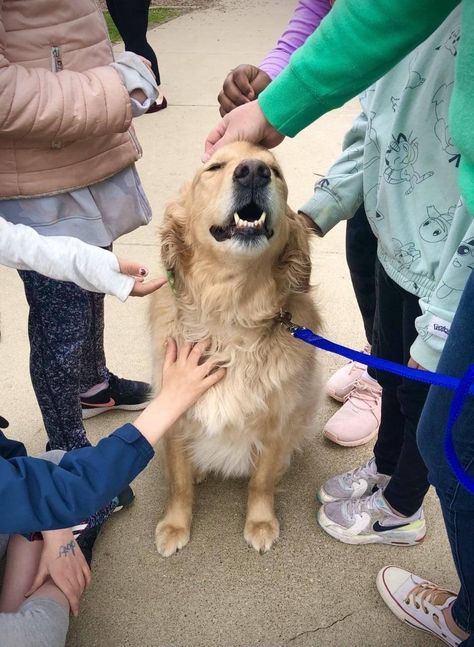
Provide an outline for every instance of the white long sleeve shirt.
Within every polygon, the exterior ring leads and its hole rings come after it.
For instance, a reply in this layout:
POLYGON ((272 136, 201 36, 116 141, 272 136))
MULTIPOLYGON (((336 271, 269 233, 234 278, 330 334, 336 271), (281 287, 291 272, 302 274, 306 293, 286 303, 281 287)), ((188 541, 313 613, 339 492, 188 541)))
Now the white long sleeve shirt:
POLYGON ((43 237, 30 227, 19 224, 15 225, 0 217, 0 264, 22 270, 32 270, 54 279, 73 282, 87 291, 111 294, 124 302, 135 285, 133 278, 120 273, 119 263, 115 255, 103 249, 86 244, 77 239, 65 236, 53 236, 43 237))

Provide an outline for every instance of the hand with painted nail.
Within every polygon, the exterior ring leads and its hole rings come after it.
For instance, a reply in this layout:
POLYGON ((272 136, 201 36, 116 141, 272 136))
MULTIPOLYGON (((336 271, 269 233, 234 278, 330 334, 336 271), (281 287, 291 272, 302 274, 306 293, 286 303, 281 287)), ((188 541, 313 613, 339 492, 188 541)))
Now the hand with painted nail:
POLYGON ((120 272, 135 279, 135 284, 129 296, 134 296, 141 297, 146 296, 154 292, 167 283, 167 278, 162 277, 145 282, 145 279, 148 275, 148 269, 138 262, 128 260, 117 257, 119 264, 120 272))

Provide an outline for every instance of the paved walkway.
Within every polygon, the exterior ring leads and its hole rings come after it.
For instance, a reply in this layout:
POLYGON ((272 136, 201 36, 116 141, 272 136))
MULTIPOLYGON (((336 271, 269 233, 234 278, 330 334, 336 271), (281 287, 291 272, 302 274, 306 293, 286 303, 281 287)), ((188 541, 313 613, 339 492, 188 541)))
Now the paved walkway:
MULTIPOLYGON (((166 486, 159 458, 135 481, 136 504, 109 522, 95 552, 93 585, 83 601, 80 618, 72 621, 68 647, 394 647, 407 646, 428 647, 433 641, 397 622, 379 598, 374 584, 377 570, 389 562, 416 571, 436 581, 457 586, 436 499, 431 493, 426 506, 429 534, 423 545, 412 548, 378 547, 350 547, 334 541, 316 527, 314 493, 324 480, 369 458, 370 446, 348 451, 323 441, 319 429, 337 407, 326 398, 322 403, 314 440, 295 460, 282 485, 277 505, 282 537, 271 553, 261 556, 246 547, 242 536, 246 483, 209 481, 198 488, 192 541, 181 554, 164 561, 154 549, 154 528, 164 506, 166 486)), ((155 223, 119 240, 116 252, 140 260, 157 269, 156 225, 165 204, 198 167, 204 138, 217 119, 216 96, 227 70, 241 62, 258 62, 272 44, 291 14, 294 1, 284 0, 253 2, 224 0, 211 9, 189 13, 152 31, 150 40, 158 53, 165 91, 170 105, 168 111, 143 117, 135 124, 146 154, 138 167, 155 212, 155 223)), ((28 376, 27 311, 19 280, 12 271, 0 268, 2 324, 1 413, 11 420, 11 430, 25 441, 32 453, 44 449, 45 435, 28 376)), ((344 259, 344 226, 314 244, 314 278, 329 337, 357 347, 363 346, 363 334, 344 259)), ((317 173, 323 173, 339 152, 343 135, 359 108, 353 102, 325 117, 294 140, 285 142, 277 151, 290 187, 290 203, 296 208, 310 195, 317 173)), ((151 375, 145 301, 130 300, 124 305, 110 298, 107 305, 107 348, 110 368, 119 375, 147 379, 151 375)), ((88 421, 88 432, 93 443, 130 418, 125 414, 113 413, 88 421)), ((325 376, 342 363, 335 356, 321 355, 321 363, 325 376)))

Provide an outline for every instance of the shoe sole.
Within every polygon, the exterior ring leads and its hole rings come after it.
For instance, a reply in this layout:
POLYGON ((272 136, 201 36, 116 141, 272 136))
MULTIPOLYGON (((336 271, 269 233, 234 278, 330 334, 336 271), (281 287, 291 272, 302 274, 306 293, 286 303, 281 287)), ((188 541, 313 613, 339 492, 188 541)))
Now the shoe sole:
POLYGON ((452 647, 452 642, 446 640, 443 636, 433 632, 431 629, 423 625, 415 618, 409 615, 398 603, 393 597, 385 584, 384 577, 385 571, 390 567, 386 567, 377 573, 376 584, 379 593, 385 603, 392 613, 400 620, 411 627, 432 635, 451 647, 452 647))
POLYGON ((375 438, 378 433, 378 429, 368 436, 358 440, 354 441, 342 441, 338 439, 325 429, 323 429, 323 435, 329 440, 334 443, 344 447, 354 447, 363 445, 369 442, 375 438))
POLYGON ((323 508, 320 508, 317 514, 317 521, 321 528, 328 534, 342 543, 353 545, 376 544, 392 545, 400 547, 416 546, 420 544, 424 539, 426 535, 426 528, 422 536, 418 537, 413 541, 402 541, 388 540, 386 534, 352 536, 339 533, 329 526, 332 522, 327 518, 323 511, 323 508))
POLYGON ((107 412, 119 410, 132 411, 139 411, 144 409, 148 406, 149 402, 146 402, 134 405, 119 405, 111 407, 100 407, 88 409, 82 409, 82 420, 88 419, 107 412))

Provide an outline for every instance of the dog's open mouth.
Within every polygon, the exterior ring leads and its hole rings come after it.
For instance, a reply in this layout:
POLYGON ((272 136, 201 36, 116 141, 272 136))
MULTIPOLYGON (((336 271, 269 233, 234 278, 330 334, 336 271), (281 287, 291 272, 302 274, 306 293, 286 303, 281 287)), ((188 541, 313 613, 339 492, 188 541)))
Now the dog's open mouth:
POLYGON ((248 204, 235 211, 227 225, 221 226, 212 226, 209 231, 216 241, 220 242, 237 237, 247 240, 254 239, 263 236, 268 240, 273 235, 273 231, 270 226, 270 216, 258 205, 253 201, 248 204))

